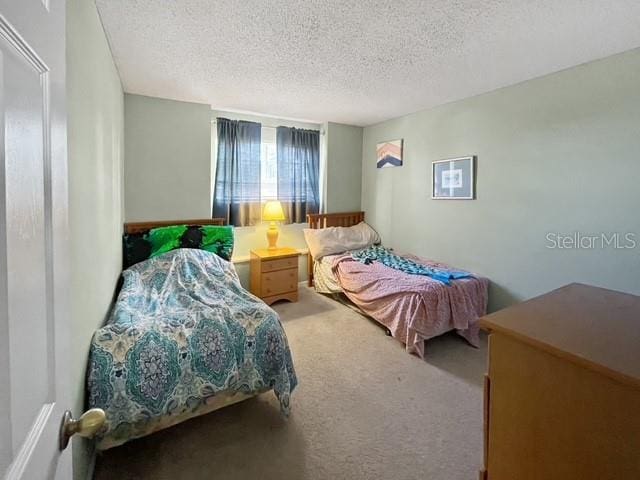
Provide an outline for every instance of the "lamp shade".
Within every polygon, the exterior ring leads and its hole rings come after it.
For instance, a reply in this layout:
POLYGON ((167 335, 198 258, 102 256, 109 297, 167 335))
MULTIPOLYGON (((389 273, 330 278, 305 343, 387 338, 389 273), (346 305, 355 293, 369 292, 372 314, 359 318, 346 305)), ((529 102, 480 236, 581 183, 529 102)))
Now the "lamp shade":
POLYGON ((263 220, 268 221, 284 221, 285 217, 283 209, 280 201, 266 201, 263 211, 263 220))

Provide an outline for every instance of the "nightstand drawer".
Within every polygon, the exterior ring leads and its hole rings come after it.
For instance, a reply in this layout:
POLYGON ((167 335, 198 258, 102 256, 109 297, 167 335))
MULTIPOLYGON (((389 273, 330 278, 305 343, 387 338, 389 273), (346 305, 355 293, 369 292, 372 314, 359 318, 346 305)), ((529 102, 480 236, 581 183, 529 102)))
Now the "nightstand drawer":
POLYGON ((263 260, 261 264, 261 272, 269 272, 287 269, 298 268, 298 256, 295 257, 289 257, 280 259, 268 260, 263 260))
POLYGON ((297 291, 298 275, 298 271, 297 267, 292 269, 282 270, 261 274, 261 296, 271 296, 290 292, 297 291))

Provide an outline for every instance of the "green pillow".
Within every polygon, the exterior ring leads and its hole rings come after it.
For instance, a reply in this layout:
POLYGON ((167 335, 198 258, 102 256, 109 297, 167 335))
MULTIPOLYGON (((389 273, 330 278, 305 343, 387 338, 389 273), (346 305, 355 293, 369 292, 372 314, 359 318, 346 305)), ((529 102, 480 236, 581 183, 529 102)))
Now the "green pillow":
MULTIPOLYGON (((183 235, 188 231, 188 227, 185 225, 177 225, 179 226, 158 227, 160 228, 151 229, 146 236, 146 240, 150 243, 151 249, 149 259, 172 250, 180 248, 183 235)), ((198 248, 196 245, 190 248, 198 248)))
POLYGON ((143 260, 154 257, 178 248, 195 248, 205 250, 216 254, 226 260, 230 261, 232 255, 234 243, 233 226, 227 226, 191 225, 177 225, 173 226, 155 228, 144 234, 125 234, 123 238, 124 242, 124 269, 143 260))

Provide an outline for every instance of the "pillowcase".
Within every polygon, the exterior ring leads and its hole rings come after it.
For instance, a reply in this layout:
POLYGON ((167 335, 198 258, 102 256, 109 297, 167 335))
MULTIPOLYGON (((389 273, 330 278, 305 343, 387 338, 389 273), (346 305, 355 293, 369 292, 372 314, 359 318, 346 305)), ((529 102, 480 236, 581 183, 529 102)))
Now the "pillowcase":
POLYGON ((233 226, 212 226, 208 225, 198 226, 177 225, 151 229, 146 233, 123 235, 124 259, 123 265, 125 269, 134 264, 139 262, 179 248, 195 248, 205 250, 216 254, 225 260, 230 261, 234 246, 233 226))
POLYGON ((310 253, 316 261, 327 255, 342 253, 347 251, 365 248, 371 245, 380 243, 380 238, 377 232, 365 222, 360 222, 359 224, 349 227, 329 227, 321 229, 304 229, 303 232, 310 253))

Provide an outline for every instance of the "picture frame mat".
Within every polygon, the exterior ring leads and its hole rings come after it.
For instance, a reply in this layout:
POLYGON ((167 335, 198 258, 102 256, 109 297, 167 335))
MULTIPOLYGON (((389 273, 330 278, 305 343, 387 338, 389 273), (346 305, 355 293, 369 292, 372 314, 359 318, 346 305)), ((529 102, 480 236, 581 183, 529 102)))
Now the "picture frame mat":
POLYGON ((475 190, 476 172, 475 168, 476 160, 476 155, 471 156, 467 156, 438 160, 432 162, 431 174, 432 178, 431 199, 434 200, 471 200, 475 199, 475 190), (435 196, 435 183, 436 179, 435 174, 436 164, 448 163, 463 160, 470 160, 471 185, 470 183, 470 195, 463 197, 453 197, 435 196))

